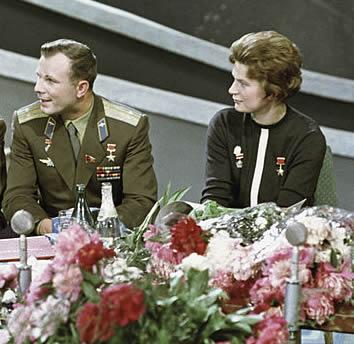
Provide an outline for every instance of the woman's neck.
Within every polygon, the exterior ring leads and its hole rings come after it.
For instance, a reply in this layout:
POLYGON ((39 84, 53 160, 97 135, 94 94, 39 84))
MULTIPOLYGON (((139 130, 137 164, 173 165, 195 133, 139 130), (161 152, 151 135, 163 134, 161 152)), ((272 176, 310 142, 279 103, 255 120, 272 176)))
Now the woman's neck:
POLYGON ((252 113, 251 115, 254 121, 259 124, 264 125, 270 125, 274 124, 278 122, 285 116, 287 108, 285 103, 270 103, 270 106, 265 109, 256 113, 252 113))

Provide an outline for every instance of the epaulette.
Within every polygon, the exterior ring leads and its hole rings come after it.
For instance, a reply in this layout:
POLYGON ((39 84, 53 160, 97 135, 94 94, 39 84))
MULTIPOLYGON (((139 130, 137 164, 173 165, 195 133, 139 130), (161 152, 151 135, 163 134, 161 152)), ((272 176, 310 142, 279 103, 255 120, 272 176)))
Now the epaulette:
POLYGON ((110 101, 106 99, 102 99, 104 107, 105 113, 107 117, 122 121, 131 125, 136 126, 143 115, 141 112, 135 109, 123 104, 110 101))
POLYGON ((48 116, 40 110, 40 105, 38 101, 27 106, 21 108, 16 112, 20 124, 22 124, 34 119, 43 118, 48 116))

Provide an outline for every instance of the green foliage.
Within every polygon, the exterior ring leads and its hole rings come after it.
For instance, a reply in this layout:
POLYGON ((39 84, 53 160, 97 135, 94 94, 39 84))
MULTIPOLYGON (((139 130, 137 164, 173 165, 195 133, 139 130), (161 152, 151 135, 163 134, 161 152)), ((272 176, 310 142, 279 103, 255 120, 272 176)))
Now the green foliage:
POLYGON ((143 235, 147 229, 149 224, 152 224, 159 210, 164 206, 168 204, 182 199, 187 192, 189 191, 190 187, 185 187, 178 190, 172 193, 171 190, 171 185, 169 182, 162 197, 157 201, 148 214, 140 226, 135 228, 132 232, 122 239, 119 239, 116 243, 118 248, 120 252, 125 254, 125 258, 126 258, 129 265, 133 265, 143 270, 144 270, 149 257, 149 253, 144 249, 143 235))
POLYGON ((247 336, 251 334, 251 326, 260 320, 260 316, 249 316, 240 312, 227 315, 222 312, 219 302, 226 297, 221 289, 212 288, 208 287, 208 272, 191 269, 186 275, 179 275, 173 278, 169 284, 155 284, 149 277, 137 284, 145 291, 146 312, 138 322, 119 329, 114 338, 108 343, 112 344, 124 342, 127 337, 131 343, 159 343, 206 344, 213 343, 217 340, 229 340, 233 343, 244 343, 247 336))

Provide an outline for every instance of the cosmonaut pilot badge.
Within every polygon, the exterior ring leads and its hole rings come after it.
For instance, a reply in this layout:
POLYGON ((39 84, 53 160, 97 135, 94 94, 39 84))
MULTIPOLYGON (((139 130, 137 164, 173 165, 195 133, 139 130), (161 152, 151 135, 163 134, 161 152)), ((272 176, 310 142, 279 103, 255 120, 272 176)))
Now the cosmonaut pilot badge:
POLYGON ((233 154, 235 155, 236 163, 235 163, 237 168, 242 168, 243 164, 243 159, 244 155, 241 151, 241 146, 236 145, 234 148, 233 154))
POLYGON ((276 163, 279 167, 276 171, 278 176, 283 176, 284 172, 283 166, 285 165, 286 158, 284 157, 277 157, 277 161, 276 163))

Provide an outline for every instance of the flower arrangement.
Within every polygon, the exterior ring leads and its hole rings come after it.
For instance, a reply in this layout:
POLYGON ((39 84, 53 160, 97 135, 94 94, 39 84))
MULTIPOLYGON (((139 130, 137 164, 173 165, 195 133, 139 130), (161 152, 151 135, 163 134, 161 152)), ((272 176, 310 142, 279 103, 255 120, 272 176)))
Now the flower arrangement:
MULTIPOLYGON (((300 250, 299 276, 303 293, 300 315, 302 321, 323 324, 335 313, 338 304, 350 301, 352 294, 351 249, 354 224, 354 214, 328 207, 313 207, 300 211, 284 210, 271 203, 236 211, 210 204, 207 213, 193 212, 194 217, 177 214, 165 222, 152 225, 154 214, 158 208, 183 196, 184 190, 173 197, 164 196, 155 206, 142 225, 124 239, 116 243, 115 249, 106 248, 97 234, 89 234, 77 226, 72 226, 58 235, 55 257, 38 277, 34 279, 24 300, 15 305, 11 313, 4 316, 6 324, 1 337, 17 344, 34 342, 51 343, 121 343, 127 338, 133 343, 240 343, 254 344, 267 343, 282 344, 288 339, 287 326, 283 316, 285 288, 290 272, 291 248, 285 237, 285 229, 293 220, 303 223, 308 231, 307 243, 300 250)), ((11 266, 7 273, 0 273, 0 295, 4 299, 5 291, 14 286, 17 272, 11 266)))
MULTIPOLYGON (((126 260, 111 248, 105 248, 98 234, 91 235, 75 224, 58 235, 55 257, 33 281, 23 302, 15 305, 7 320, 7 333, 2 334, 16 344, 36 342, 49 343, 122 343, 128 338, 133 343, 213 343, 232 339, 234 343, 242 343, 252 332, 251 327, 261 319, 256 316, 246 315, 241 312, 226 314, 221 311, 220 301, 227 296, 220 288, 214 288, 209 285, 209 274, 207 270, 202 271, 193 269, 171 276, 163 284, 153 274, 145 273, 133 266, 128 266, 126 260)), ((199 253, 202 246, 189 247, 194 241, 187 242, 180 240, 183 235, 178 232, 174 241, 179 249, 189 252, 197 247, 199 253)), ((13 271, 2 278, 9 287, 16 275, 13 271)))
MULTIPOLYGON (((249 302, 254 308, 254 312, 266 314, 265 319, 257 325, 258 335, 263 338, 270 327, 274 326, 273 335, 281 344, 286 336, 286 327, 282 318, 286 283, 290 273, 291 247, 285 238, 285 228, 292 221, 302 222, 308 230, 307 242, 300 251, 299 274, 304 296, 301 302, 301 321, 321 325, 335 314, 336 305, 350 301, 352 294, 352 280, 354 275, 351 271, 351 243, 354 225, 353 214, 329 207, 315 207, 287 215, 273 204, 264 204, 252 210, 246 209, 244 218, 241 210, 218 218, 197 223, 191 218, 186 217, 170 228, 151 226, 144 236, 147 248, 152 253, 148 268, 164 278, 180 268, 208 269, 210 276, 210 284, 221 288, 229 294, 228 306, 234 304, 239 306, 249 302), (247 237, 247 233, 252 227, 256 229, 258 241, 254 241, 254 233, 247 237), (237 223, 239 220, 240 226, 225 226, 225 223, 237 223), (233 235, 240 227, 242 235, 233 235), (272 214, 276 220, 270 226, 272 214), (177 231, 179 244, 175 243, 177 231), (274 332, 276 327, 279 331, 275 337, 274 332), (260 228, 260 221, 265 228, 260 228)), ((247 343, 257 343, 257 337, 251 337, 247 343)))

